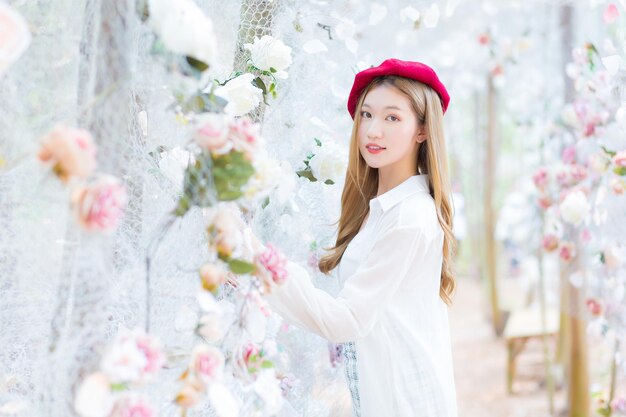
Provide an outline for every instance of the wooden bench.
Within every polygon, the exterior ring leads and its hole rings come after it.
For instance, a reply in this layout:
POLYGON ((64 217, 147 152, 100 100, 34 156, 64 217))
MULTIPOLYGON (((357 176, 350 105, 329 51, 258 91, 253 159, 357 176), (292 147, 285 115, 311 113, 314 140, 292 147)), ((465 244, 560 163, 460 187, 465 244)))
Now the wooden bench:
MULTIPOLYGON (((512 311, 508 320, 503 335, 507 345, 507 387, 509 394, 513 393, 513 381, 515 376, 516 366, 516 360, 518 356, 522 351, 527 341, 533 338, 541 338, 544 334, 542 327, 540 309, 538 308, 525 308, 512 311)), ((546 312, 546 323, 545 334, 552 337, 558 333, 559 325, 559 311, 549 308, 546 312)))

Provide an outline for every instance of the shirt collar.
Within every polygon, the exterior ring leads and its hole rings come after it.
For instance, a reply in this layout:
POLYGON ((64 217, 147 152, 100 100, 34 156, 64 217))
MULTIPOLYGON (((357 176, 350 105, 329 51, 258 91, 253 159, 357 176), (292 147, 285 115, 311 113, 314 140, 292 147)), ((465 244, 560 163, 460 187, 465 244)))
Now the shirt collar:
POLYGON ((388 210, 406 198, 418 192, 425 192, 429 193, 429 185, 428 174, 420 174, 418 175, 413 175, 398 185, 382 194, 370 200, 370 209, 373 205, 377 205, 381 208, 383 212, 388 210))

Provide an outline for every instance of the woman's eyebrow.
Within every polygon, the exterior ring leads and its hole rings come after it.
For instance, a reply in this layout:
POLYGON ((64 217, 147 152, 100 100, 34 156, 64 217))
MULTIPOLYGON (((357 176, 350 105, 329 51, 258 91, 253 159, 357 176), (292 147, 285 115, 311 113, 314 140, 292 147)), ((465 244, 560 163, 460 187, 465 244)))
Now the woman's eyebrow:
MULTIPOLYGON (((383 109, 393 109, 402 111, 403 109, 400 108, 396 106, 391 105, 393 106, 387 106, 383 109)), ((369 104, 365 103, 363 103, 362 107, 372 107, 369 104)))

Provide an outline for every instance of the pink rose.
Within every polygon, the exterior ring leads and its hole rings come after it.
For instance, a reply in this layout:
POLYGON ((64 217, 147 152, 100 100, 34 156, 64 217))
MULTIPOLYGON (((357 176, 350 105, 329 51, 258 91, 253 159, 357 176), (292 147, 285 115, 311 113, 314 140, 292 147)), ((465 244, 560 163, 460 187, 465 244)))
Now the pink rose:
POLYGON ((228 143, 229 145, 229 128, 227 120, 224 116, 213 113, 208 113, 200 116, 197 121, 194 136, 195 140, 201 148, 214 152, 221 153, 229 151, 228 143))
POLYGON ((260 347, 254 343, 250 342, 244 346, 242 351, 244 363, 246 368, 249 373, 254 373, 260 369, 263 361, 263 353, 260 347))
POLYGON ((485 33, 478 35, 478 43, 482 45, 486 45, 490 42, 490 38, 489 34, 485 33))
POLYGON ((616 167, 626 167, 626 149, 615 154, 613 158, 613 163, 614 163, 616 167))
POLYGON ((207 384, 221 379, 223 372, 225 360, 221 351, 213 346, 205 345, 199 345, 194 348, 191 357, 191 364, 190 368, 192 372, 202 383, 207 384))
POLYGON ((558 183, 560 187, 568 187, 571 183, 571 179, 568 171, 567 170, 563 170, 563 171, 558 172, 556 176, 557 183, 558 183))
POLYGON ((260 126, 247 117, 243 117, 235 120, 230 126, 230 138, 232 141, 235 149, 244 153, 248 159, 252 159, 254 152, 260 143, 261 142, 260 135, 260 126))
POLYGON ((96 147, 89 132, 83 129, 69 127, 62 125, 57 125, 52 131, 42 138, 40 149, 38 153, 38 158, 43 162, 51 162, 53 165, 53 172, 64 182, 68 182, 72 177, 85 178, 89 176, 96 168, 96 147))
POLYGON ((541 209, 546 210, 552 205, 552 202, 550 198, 546 196, 543 196, 538 199, 538 204, 541 209))
POLYGON ((572 179, 574 183, 580 182, 587 178, 587 170, 584 166, 580 165, 574 163, 570 168, 570 174, 572 179))
POLYGON ((258 262, 270 273, 272 281, 277 284, 281 284, 284 283, 288 275, 286 268, 287 260, 282 253, 280 253, 272 244, 267 244, 265 251, 258 256, 258 262))
POLYGON ((127 395, 118 400, 110 417, 155 417, 156 415, 155 411, 148 403, 144 397, 137 395, 128 395, 127 395))
POLYGON ((137 347, 145 355, 146 362, 141 373, 140 380, 142 382, 147 382, 155 380, 157 373, 162 369, 166 362, 166 358, 159 340, 152 336, 141 331, 137 331, 137 337, 136 341, 137 347))
POLYGON ((125 188, 114 176, 104 175, 88 185, 81 185, 74 190, 72 197, 72 204, 75 215, 79 223, 85 230, 110 232, 116 228, 122 215, 127 202, 127 196, 125 188))
POLYGON ((543 249, 547 252, 552 252, 556 250, 558 248, 559 240, 554 234, 548 234, 543 237, 542 241, 542 245, 543 249))
POLYGON ((592 315, 597 317, 597 316, 601 315, 602 311, 602 307, 598 300, 589 298, 586 302, 586 305, 592 315))
POLYGON ((572 164, 576 162, 576 150, 575 146, 571 145, 566 147, 565 147, 562 153, 562 159, 563 163, 568 164, 572 164))
POLYGON ((535 185, 538 189, 543 190, 547 184, 548 180, 548 173, 546 169, 544 168, 540 168, 533 176, 533 181, 535 185))
POLYGON ((574 254, 574 248, 573 244, 566 242, 567 243, 562 243, 561 247, 559 249, 559 255, 562 261, 567 262, 568 262, 573 258, 574 254))
POLYGON ((603 19, 605 23, 610 24, 614 23, 618 18, 619 18, 620 14, 618 9, 614 3, 609 3, 611 4, 608 4, 603 13, 603 19))
POLYGON ((161 344, 157 339, 140 329, 130 330, 124 329, 119 332, 111 346, 103 357, 100 365, 103 372, 110 378, 113 383, 145 383, 150 382, 156 379, 156 375, 163 366, 165 362, 165 355, 162 350, 161 344))

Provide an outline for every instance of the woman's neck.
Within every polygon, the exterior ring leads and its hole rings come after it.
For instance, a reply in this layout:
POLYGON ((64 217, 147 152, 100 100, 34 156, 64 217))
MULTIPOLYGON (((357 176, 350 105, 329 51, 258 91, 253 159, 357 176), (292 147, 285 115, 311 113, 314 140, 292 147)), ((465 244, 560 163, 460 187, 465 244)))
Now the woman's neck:
POLYGON ((377 196, 379 196, 390 190, 394 188, 405 181, 410 177, 419 174, 414 171, 407 171, 395 173, 390 173, 386 171, 379 169, 378 185, 377 196))

